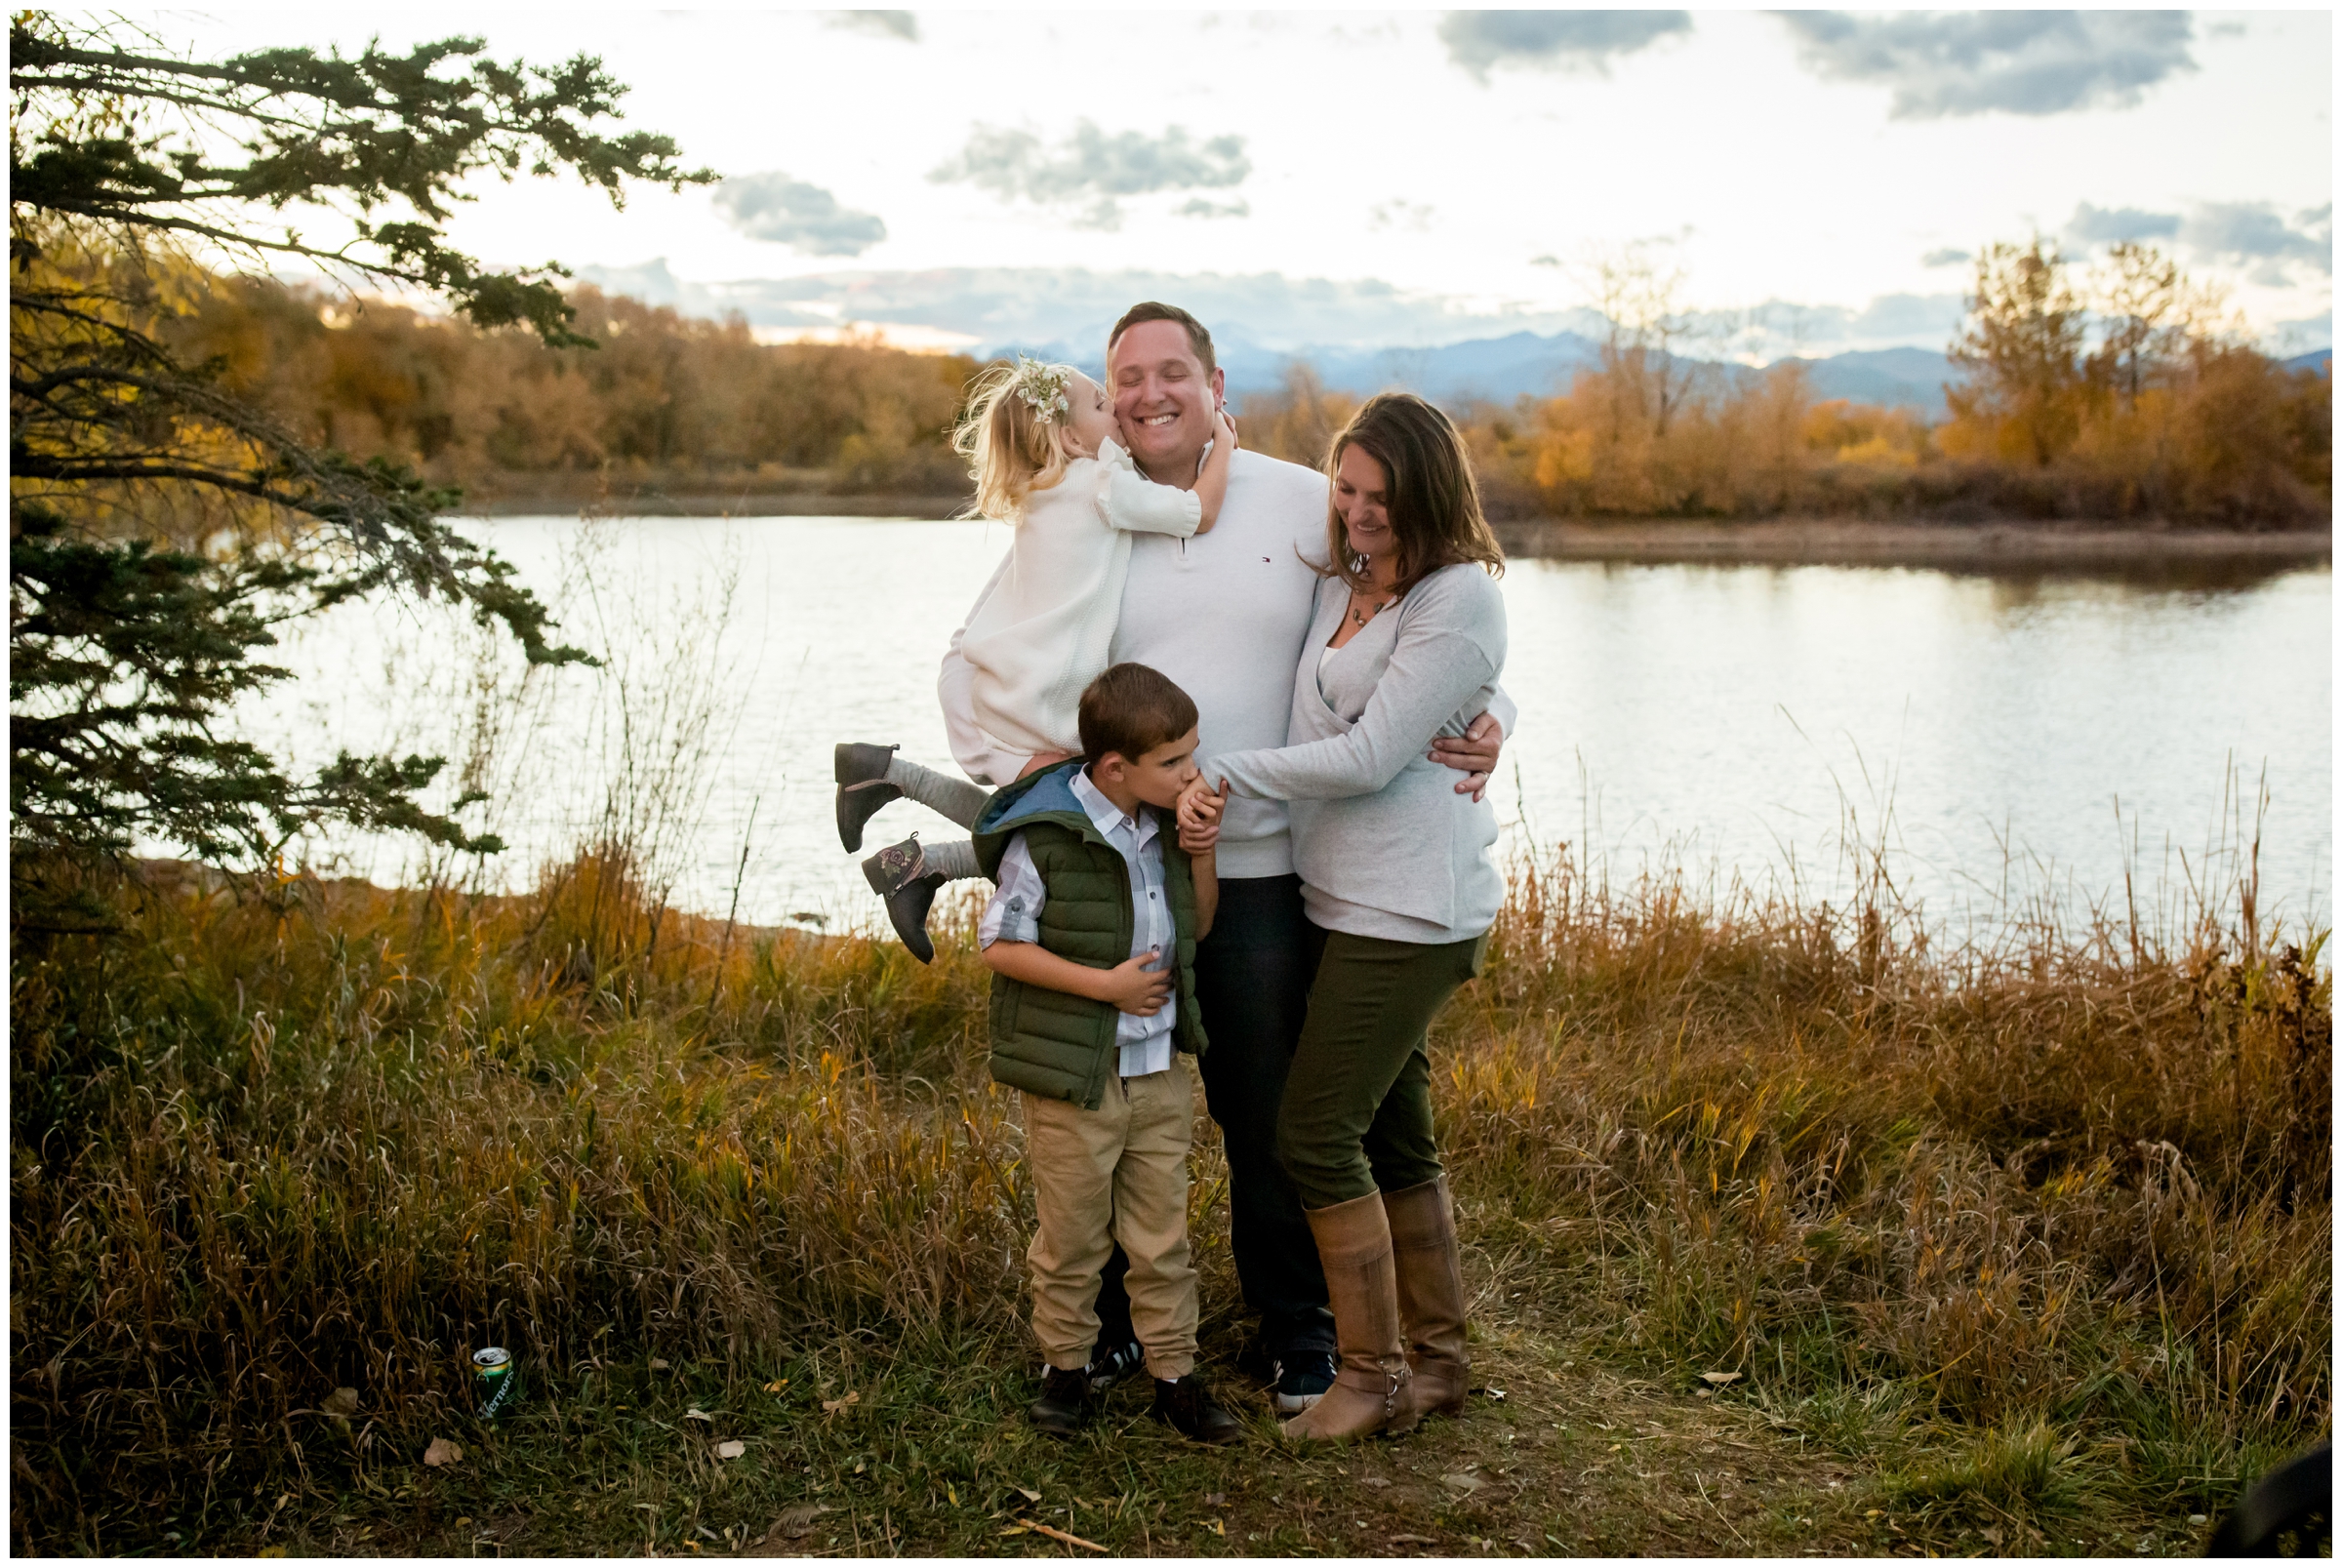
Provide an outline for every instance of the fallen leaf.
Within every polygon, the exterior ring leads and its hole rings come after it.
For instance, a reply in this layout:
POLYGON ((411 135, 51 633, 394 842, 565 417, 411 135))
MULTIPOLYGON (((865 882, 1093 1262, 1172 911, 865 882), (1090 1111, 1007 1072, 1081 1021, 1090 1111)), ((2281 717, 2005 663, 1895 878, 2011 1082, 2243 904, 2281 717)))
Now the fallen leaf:
POLYGON ((791 1538, 800 1538, 810 1533, 818 1517, 832 1510, 826 1506, 810 1504, 791 1506, 781 1513, 767 1533, 767 1540, 776 1534, 791 1538))
POLYGON ((728 1460, 737 1459, 745 1455, 747 1447, 744 1440, 733 1439, 719 1444, 716 1449, 717 1456, 721 1459, 728 1460))
POLYGON ((424 1455, 424 1464, 432 1467, 441 1467, 459 1463, 463 1458, 463 1449, 459 1444, 449 1439, 443 1437, 431 1439, 424 1455))
POLYGON ((650 1371, 657 1372, 666 1371, 670 1369, 670 1363, 664 1358, 652 1357, 648 1364, 650 1371))
POLYGON ((2000 1546, 2003 1540, 2003 1531, 1997 1525, 1985 1526, 1980 1532, 1983 1539, 1995 1547, 2000 1546))
POLYGON ((1200 1527, 1208 1529, 1217 1536, 1225 1537, 1227 1533, 1223 1521, 1217 1519, 1200 1521, 1200 1527))
POLYGON ((859 1403, 860 1396, 858 1391, 849 1391, 838 1399, 822 1401, 822 1408, 826 1414, 833 1414, 859 1403))
POLYGON ((1390 1537, 1389 1542, 1393 1545, 1435 1545, 1434 1539, 1409 1534, 1402 1534, 1390 1537))
POLYGON ((1392 1483, 1388 1478, 1377 1475, 1370 1475, 1361 1478, 1361 1484, 1371 1488, 1381 1489, 1389 1487, 1392 1483))
POLYGON ((263 1547, 257 1554, 260 1558, 285 1558, 288 1554, 288 1548, 281 1545, 263 1547))
POLYGON ((712 1416, 696 1406, 686 1409, 683 1419, 695 1420, 712 1424, 712 1416))
POLYGON ((1737 1372, 1708 1372, 1701 1375, 1703 1380, 1712 1385, 1721 1387, 1740 1381, 1743 1375, 1737 1372))
POLYGON ((785 1378, 775 1382, 769 1383, 764 1386, 764 1391, 771 1393, 779 1393, 790 1380, 785 1378))
POLYGON ((1475 1474, 1464 1472, 1457 1472, 1444 1475, 1440 1477, 1442 1484, 1467 1493, 1479 1487, 1482 1483, 1482 1478, 1475 1474))
POLYGON ((1205 1495, 1203 1502, 1208 1506, 1220 1506, 1225 1504, 1227 1500, 1225 1493, 1213 1493, 1205 1495))
POLYGON ((322 1408, 328 1415, 346 1419, 357 1411, 359 1404, 358 1390, 353 1387, 337 1387, 323 1402, 322 1408))
POLYGON ((1013 1488, 1017 1492, 1030 1502, 1037 1503, 1041 1501, 1041 1493, 1020 1485, 1013 1488))

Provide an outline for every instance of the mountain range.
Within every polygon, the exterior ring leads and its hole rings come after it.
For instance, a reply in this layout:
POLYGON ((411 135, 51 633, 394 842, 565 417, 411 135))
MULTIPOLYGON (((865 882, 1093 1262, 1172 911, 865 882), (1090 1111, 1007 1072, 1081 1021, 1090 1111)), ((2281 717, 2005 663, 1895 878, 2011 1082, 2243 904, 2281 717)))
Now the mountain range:
MULTIPOLYGON (((1520 396, 1547 397, 1565 391, 1574 373, 1600 365, 1600 344, 1574 331, 1544 335, 1521 332, 1426 348, 1321 346, 1290 351, 1274 350, 1232 337, 1217 343, 1231 398, 1281 390, 1293 364, 1310 365, 1326 388, 1362 396, 1379 390, 1404 389, 1448 406, 1477 402, 1510 403, 1520 396)), ((1932 423, 1949 418, 1944 386, 1959 378, 1944 352, 1913 346, 1850 351, 1805 360, 1814 398, 1916 409, 1932 423)), ((985 355, 1019 352, 1079 364, 1092 376, 1103 377, 1103 364, 1060 342, 1046 344, 994 343, 977 351, 985 355)), ((2284 359, 2286 369, 2314 369, 2330 376, 2330 347, 2284 359)), ((1717 365, 1718 369, 1745 374, 1748 367, 1717 365)))
MULTIPOLYGON (((1565 391, 1574 373, 1600 365, 1600 343, 1585 335, 1567 331, 1547 335, 1526 332, 1427 347, 1309 346, 1295 351, 1273 350, 1232 337, 1216 344, 1232 400, 1249 393, 1281 390, 1291 365, 1307 363, 1327 388, 1358 395, 1400 388, 1449 406, 1476 402, 1510 403, 1522 395, 1545 398, 1565 391)), ((1956 374, 1944 353, 1924 348, 1900 347, 1853 351, 1805 360, 1816 397, 1919 409, 1931 422, 1947 418, 1942 385, 1956 374)), ((1079 354, 1066 344, 992 343, 978 351, 987 355, 1019 352, 1080 364, 1094 377, 1104 373, 1093 352, 1079 354)))

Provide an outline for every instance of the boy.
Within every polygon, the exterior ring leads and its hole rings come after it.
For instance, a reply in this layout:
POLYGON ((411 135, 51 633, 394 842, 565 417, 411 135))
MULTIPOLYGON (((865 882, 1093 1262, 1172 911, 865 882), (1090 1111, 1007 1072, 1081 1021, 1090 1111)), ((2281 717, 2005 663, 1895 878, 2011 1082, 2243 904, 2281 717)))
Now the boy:
POLYGON ((978 933, 992 981, 990 1067, 995 1080, 1023 1092, 1028 1154, 1036 1191, 1037 1228, 1029 1252, 1034 1299, 1033 1326, 1048 1365, 1030 1419, 1050 1435, 1071 1435, 1087 1418, 1089 1386, 1083 1371, 1100 1327, 1094 1307, 1102 1269, 1116 1240, 1127 1254, 1131 1317, 1156 1388, 1153 1415, 1196 1441, 1232 1442, 1241 1429, 1194 1370, 1198 1296, 1186 1234, 1187 1163, 1193 1112, 1190 1075, 1174 1055, 1206 1048, 1193 994, 1193 951, 1216 910, 1215 824, 1179 831, 1171 809, 1195 777, 1196 706, 1179 687, 1151 667, 1125 663, 1109 668, 1081 694, 1077 721, 1084 756, 1029 775, 996 793, 974 824, 977 858, 997 885, 978 933))

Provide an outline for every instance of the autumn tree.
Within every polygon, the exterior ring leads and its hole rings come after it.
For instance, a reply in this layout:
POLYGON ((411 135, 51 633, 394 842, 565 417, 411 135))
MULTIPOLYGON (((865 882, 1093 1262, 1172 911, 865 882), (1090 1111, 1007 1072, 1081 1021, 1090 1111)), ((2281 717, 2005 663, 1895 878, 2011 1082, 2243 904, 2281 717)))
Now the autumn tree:
POLYGON ((624 89, 587 56, 551 68, 491 60, 478 39, 451 38, 403 52, 270 49, 213 62, 179 56, 130 27, 28 11, 11 20, 11 858, 119 852, 141 837, 167 840, 215 860, 263 861, 303 828, 325 821, 406 829, 471 851, 500 847, 418 802, 442 759, 342 756, 309 779, 295 779, 261 749, 216 734, 229 703, 287 674, 254 659, 288 622, 375 591, 449 598, 510 632, 534 663, 578 660, 509 567, 443 520, 459 497, 395 462, 316 445, 224 384, 218 362, 186 362, 160 330, 220 269, 259 272, 281 261, 314 265, 347 280, 434 295, 459 318, 579 347, 554 262, 517 271, 489 268, 445 242, 444 227, 472 181, 570 172, 618 202, 631 180, 674 187, 714 178, 680 166, 672 141, 649 133, 607 134, 624 89))
POLYGON ((1967 376, 1966 383, 1947 388, 1947 401, 1956 419, 1993 423, 2030 461, 2044 468, 2071 447, 2080 427, 2083 376, 2080 360, 2088 324, 2084 304, 2069 281, 2066 261, 2056 249, 2037 236, 2025 247, 1996 242, 1978 256, 1974 293, 1968 298, 1966 327, 1949 350, 1951 360, 1967 376))

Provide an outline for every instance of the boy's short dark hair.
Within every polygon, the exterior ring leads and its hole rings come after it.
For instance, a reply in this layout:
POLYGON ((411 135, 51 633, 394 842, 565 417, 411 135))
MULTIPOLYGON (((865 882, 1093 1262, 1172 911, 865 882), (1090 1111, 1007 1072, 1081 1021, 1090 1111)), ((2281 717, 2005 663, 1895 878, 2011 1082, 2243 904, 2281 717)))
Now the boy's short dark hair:
POLYGON ((1078 732, 1086 761, 1094 765, 1110 751, 1134 763, 1150 751, 1182 738, 1198 724, 1198 708, 1186 692, 1159 671, 1142 663, 1124 663, 1110 666, 1083 691, 1078 707, 1078 732))
POLYGON ((1131 327, 1150 321, 1172 321, 1183 328, 1207 380, 1217 368, 1213 343, 1209 332, 1196 317, 1185 309, 1157 302, 1144 302, 1129 308, 1114 324, 1110 334, 1109 356, 1119 340, 1131 327))

